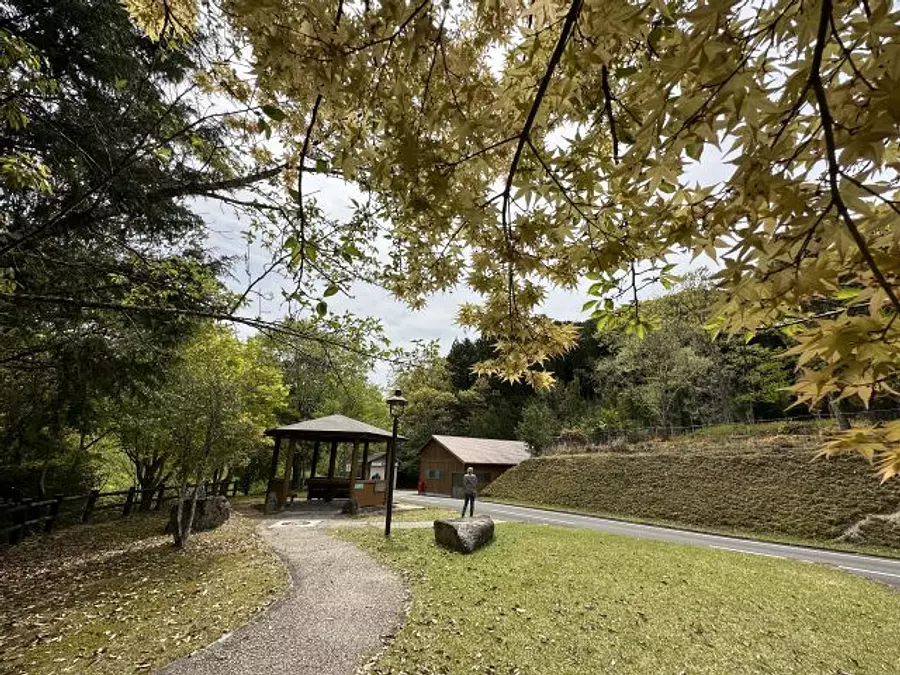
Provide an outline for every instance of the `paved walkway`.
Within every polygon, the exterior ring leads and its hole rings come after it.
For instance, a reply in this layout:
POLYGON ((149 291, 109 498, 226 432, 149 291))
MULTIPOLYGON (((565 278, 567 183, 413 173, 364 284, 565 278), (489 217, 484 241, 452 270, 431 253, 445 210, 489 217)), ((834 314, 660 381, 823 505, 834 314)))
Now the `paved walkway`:
POLYGON ((275 673, 289 673, 293 675, 348 675, 383 646, 383 637, 394 634, 403 622, 407 595, 404 585, 398 576, 377 564, 374 559, 350 544, 328 536, 324 527, 332 514, 288 512, 275 519, 261 520, 260 527, 264 536, 288 564, 293 582, 288 595, 245 626, 192 656, 178 660, 160 672, 165 675, 269 675, 275 673))
MULTIPOLYGON (((687 544, 697 545, 749 554, 794 559, 807 562, 831 565, 852 573, 885 583, 900 588, 900 560, 759 541, 642 524, 530 507, 522 507, 478 500, 475 509, 478 513, 509 521, 540 523, 593 530, 607 533, 687 544)), ((439 496, 417 496, 414 492, 398 491, 397 498, 409 503, 429 507, 459 509, 463 501, 439 496)))

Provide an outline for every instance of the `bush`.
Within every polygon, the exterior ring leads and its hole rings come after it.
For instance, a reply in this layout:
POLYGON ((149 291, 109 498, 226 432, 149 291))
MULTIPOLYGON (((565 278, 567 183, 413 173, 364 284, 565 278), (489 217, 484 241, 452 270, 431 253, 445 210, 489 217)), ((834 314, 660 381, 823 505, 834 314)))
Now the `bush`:
POLYGON ((541 455, 552 443, 556 432, 556 419, 546 404, 541 401, 536 401, 526 406, 523 411, 522 418, 516 428, 516 436, 527 444, 534 455, 541 455))
POLYGON ((835 429, 835 421, 829 417, 820 419, 796 420, 778 420, 770 422, 763 422, 750 424, 746 423, 729 423, 716 425, 699 429, 693 433, 700 436, 721 437, 727 437, 736 435, 747 436, 794 435, 808 435, 835 429))
POLYGON ((548 452, 551 454, 571 454, 575 452, 585 452, 589 444, 589 440, 586 434, 579 429, 562 429, 554 440, 548 452))
MULTIPOLYGON (((57 460, 48 464, 43 482, 45 496, 52 496, 58 494, 72 495, 77 494, 85 494, 101 483, 101 477, 90 458, 71 457, 69 461, 57 460)), ((38 498, 40 491, 42 469, 35 466, 1 466, 0 471, 0 498, 13 498, 17 497, 38 498)))

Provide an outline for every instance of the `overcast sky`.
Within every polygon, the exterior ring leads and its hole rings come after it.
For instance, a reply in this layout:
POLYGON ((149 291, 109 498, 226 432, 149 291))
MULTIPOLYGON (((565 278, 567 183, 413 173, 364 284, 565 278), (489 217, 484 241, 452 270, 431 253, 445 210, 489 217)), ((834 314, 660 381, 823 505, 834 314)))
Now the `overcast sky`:
MULTIPOLYGON (((381 321, 387 336, 394 345, 409 345, 416 340, 438 340, 444 354, 455 338, 476 336, 466 332, 454 322, 460 303, 477 300, 478 296, 465 288, 432 297, 423 310, 413 312, 383 289, 364 283, 358 283, 349 289, 351 298, 341 294, 328 299, 332 311, 349 311, 360 316, 373 316, 381 321)), ((215 253, 239 258, 233 267, 234 277, 229 283, 236 291, 245 288, 250 277, 259 273, 269 259, 267 253, 256 245, 248 246, 241 233, 247 227, 231 209, 224 207, 217 202, 206 201, 198 204, 198 210, 206 221, 210 232, 210 241, 215 253)), ((344 218, 350 214, 350 200, 356 190, 342 181, 312 176, 304 182, 314 194, 326 215, 335 218, 344 218)), ((555 319, 577 321, 588 318, 580 309, 588 298, 586 290, 589 283, 585 283, 575 293, 552 289, 543 307, 543 312, 555 319)), ((284 280, 273 274, 258 287, 272 299, 257 299, 243 313, 275 320, 284 314, 279 293, 284 280)), ((693 166, 686 176, 687 180, 708 184, 727 179, 732 170, 711 147, 707 147, 701 163, 693 166)), ((710 266, 709 259, 691 261, 690 256, 684 255, 673 259, 679 273, 710 266)), ((371 378, 381 387, 389 386, 390 369, 384 364, 376 368, 371 378)), ((657 285, 644 290, 644 298, 659 295, 664 290, 657 285)))

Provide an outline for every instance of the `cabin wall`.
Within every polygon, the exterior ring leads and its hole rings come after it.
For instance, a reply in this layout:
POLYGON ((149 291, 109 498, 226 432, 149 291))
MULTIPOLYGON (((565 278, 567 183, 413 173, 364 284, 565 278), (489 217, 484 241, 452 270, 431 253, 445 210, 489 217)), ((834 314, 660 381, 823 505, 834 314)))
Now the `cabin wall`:
MULTIPOLYGON (((462 498, 462 476, 468 467, 459 460, 436 441, 432 439, 421 451, 419 457, 419 480, 425 482, 425 491, 429 493, 448 495, 462 498)), ((472 468, 479 478, 479 491, 509 469, 512 465, 478 464, 471 464, 472 468)))

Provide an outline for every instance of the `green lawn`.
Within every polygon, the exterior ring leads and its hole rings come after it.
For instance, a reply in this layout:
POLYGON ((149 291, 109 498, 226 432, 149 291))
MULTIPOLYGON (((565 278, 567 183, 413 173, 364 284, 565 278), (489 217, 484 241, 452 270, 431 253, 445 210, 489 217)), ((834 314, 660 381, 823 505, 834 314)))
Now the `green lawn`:
MULTIPOLYGON (((459 516, 459 512, 441 508, 430 507, 407 510, 395 510, 392 516, 392 522, 419 522, 432 521, 439 519, 453 518, 459 516)), ((365 520, 383 522, 385 517, 383 513, 381 514, 371 514, 364 516, 365 520)))
POLYGON ((404 572, 413 586, 413 606, 408 622, 372 672, 457 675, 476 673, 532 675, 710 673, 729 675, 756 673, 820 675, 896 673, 900 655, 895 626, 900 625, 900 592, 833 569, 775 559, 544 526, 499 524, 495 543, 471 556, 446 553, 434 546, 431 531, 399 530, 386 542, 380 532, 344 529, 340 533, 404 572))
POLYGON ((280 595, 289 582, 285 568, 255 531, 256 521, 235 514, 221 529, 194 535, 186 553, 173 549, 171 537, 161 535, 165 516, 152 513, 90 526, 77 526, 0 551, 0 673, 27 673, 33 675, 72 673, 106 674, 152 672, 170 661, 208 644, 225 632, 241 625, 280 595))
POLYGON ((534 508, 562 513, 571 513, 632 523, 645 524, 711 534, 783 544, 891 558, 900 558, 900 548, 859 544, 835 540, 829 540, 752 531, 745 529, 732 529, 721 527, 704 527, 693 524, 658 518, 642 518, 568 507, 558 507, 537 502, 485 497, 481 501, 501 506, 506 505, 534 508))

